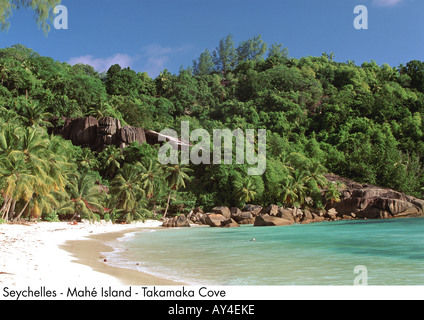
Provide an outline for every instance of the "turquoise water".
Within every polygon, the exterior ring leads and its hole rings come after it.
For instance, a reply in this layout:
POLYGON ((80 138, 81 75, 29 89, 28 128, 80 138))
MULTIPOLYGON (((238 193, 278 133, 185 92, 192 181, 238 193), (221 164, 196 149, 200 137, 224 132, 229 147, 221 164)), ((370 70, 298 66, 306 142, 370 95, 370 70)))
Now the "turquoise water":
POLYGON ((353 285, 354 279, 360 274, 354 272, 355 266, 365 266, 368 274, 368 285, 424 285, 424 218, 405 219, 325 222, 305 225, 297 225, 278 227, 263 227, 243 226, 239 228, 226 229, 203 227, 172 229, 139 232, 120 240, 113 260, 118 261, 120 266, 138 269, 142 271, 195 285, 353 285), (253 237, 257 241, 250 241, 253 237))

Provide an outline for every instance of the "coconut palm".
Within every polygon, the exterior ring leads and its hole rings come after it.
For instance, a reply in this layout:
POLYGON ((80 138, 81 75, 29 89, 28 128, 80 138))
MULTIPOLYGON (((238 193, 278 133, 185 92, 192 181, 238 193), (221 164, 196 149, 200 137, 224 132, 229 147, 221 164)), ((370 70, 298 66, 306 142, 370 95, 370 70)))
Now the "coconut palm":
POLYGON ((252 180, 249 176, 245 176, 247 177, 241 177, 234 182, 235 191, 235 197, 243 204, 251 203, 251 202, 255 200, 257 194, 255 186, 252 180))
POLYGON ((69 182, 68 189, 69 189, 70 197, 65 205, 58 210, 58 214, 73 214, 72 220, 77 217, 89 219, 91 221, 95 220, 95 212, 104 213, 104 208, 102 202, 104 195, 96 184, 96 178, 93 176, 88 174, 81 176, 72 178, 69 182))
MULTIPOLYGON (((47 155, 47 148, 49 141, 45 131, 39 127, 30 127, 20 130, 16 130, 11 126, 6 134, 2 135, 1 140, 2 149, 6 151, 3 155, 1 163, 3 168, 2 173, 5 183, 2 191, 4 199, 10 203, 8 215, 10 219, 13 215, 15 205, 20 205, 20 210, 14 220, 19 219, 28 206, 35 192, 41 195, 46 195, 50 192, 50 187, 47 170, 48 166, 46 159, 47 155), (15 136, 19 138, 14 141, 8 141, 9 138, 15 136)), ((4 215, 7 208, 2 208, 4 215)))
POLYGON ((158 161, 149 158, 148 165, 146 166, 141 165, 142 174, 141 175, 142 186, 146 193, 146 197, 150 200, 154 195, 155 190, 157 187, 157 182, 162 178, 164 173, 163 172, 162 168, 158 162, 158 161))
POLYGON ((307 188, 306 184, 310 178, 306 174, 306 172, 298 169, 292 170, 292 172, 288 179, 284 180, 283 187, 281 195, 282 202, 288 205, 295 205, 293 206, 301 205, 305 202, 305 198, 307 194, 307 188))
POLYGON ((172 191, 177 190, 182 187, 183 188, 185 188, 185 182, 191 180, 191 179, 187 173, 192 172, 192 168, 191 170, 188 166, 182 166, 177 164, 175 165, 170 165, 165 167, 165 171, 167 175, 166 179, 170 188, 170 190, 168 196, 167 204, 164 215, 164 219, 166 217, 169 206, 172 191))
POLYGON ((41 105, 38 101, 31 101, 25 100, 22 104, 19 112, 20 118, 26 126, 32 126, 36 125, 43 126, 50 126, 51 124, 47 119, 51 118, 52 114, 45 111, 45 107, 41 105))
POLYGON ((145 192, 140 183, 142 174, 141 169, 141 164, 138 164, 133 165, 129 164, 125 164, 112 181, 110 191, 112 195, 111 201, 114 205, 113 210, 117 209, 119 213, 123 213, 127 222, 129 222, 138 219, 143 219, 145 214, 150 213, 145 207, 146 203, 145 192))
POLYGON ((108 177, 113 178, 121 166, 121 161, 124 159, 123 150, 114 146, 109 146, 101 152, 99 156, 101 164, 101 168, 105 173, 108 177))

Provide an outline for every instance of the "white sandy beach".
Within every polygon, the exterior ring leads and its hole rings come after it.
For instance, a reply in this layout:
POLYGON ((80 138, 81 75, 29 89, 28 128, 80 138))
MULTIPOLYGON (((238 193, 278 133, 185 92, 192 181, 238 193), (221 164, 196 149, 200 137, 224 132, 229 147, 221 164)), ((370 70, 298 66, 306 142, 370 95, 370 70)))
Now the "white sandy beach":
POLYGON ((17 287, 38 285, 67 286, 92 286, 144 284, 174 284, 168 281, 150 276, 137 271, 111 267, 100 253, 114 250, 103 243, 117 238, 125 233, 145 228, 159 227, 161 223, 157 221, 148 221, 143 223, 124 225, 117 225, 102 223, 93 224, 87 223, 80 223, 73 225, 63 222, 42 222, 25 225, 0 224, 0 286, 13 286, 17 287))

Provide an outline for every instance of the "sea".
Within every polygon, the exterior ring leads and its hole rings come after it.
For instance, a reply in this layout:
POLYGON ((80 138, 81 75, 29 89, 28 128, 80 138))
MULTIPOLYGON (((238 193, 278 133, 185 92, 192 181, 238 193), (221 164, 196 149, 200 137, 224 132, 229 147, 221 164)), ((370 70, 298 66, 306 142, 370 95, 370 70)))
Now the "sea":
POLYGON ((168 229, 148 229, 138 232, 130 233, 110 244, 115 248, 108 261, 118 267, 134 269, 160 277, 185 283, 190 285, 231 286, 245 286, 329 285, 352 286, 357 280, 366 281, 367 286, 405 286, 424 285, 424 218, 405 218, 385 220, 358 220, 325 222, 276 227, 256 227, 252 225, 245 225, 238 228, 221 228, 199 227, 168 229))

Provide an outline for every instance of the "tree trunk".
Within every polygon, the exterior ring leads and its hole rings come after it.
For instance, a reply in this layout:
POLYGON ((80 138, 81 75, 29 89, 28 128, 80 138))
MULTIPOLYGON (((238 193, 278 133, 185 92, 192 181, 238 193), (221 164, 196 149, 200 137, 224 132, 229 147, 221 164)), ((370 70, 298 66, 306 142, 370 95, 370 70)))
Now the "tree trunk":
POLYGON ((167 204, 163 218, 164 218, 166 217, 169 206, 171 194, 172 193, 172 189, 171 189, 168 196, 167 204))
POLYGON ((9 209, 9 220, 12 220, 13 218, 13 216, 16 204, 17 201, 14 199, 13 198, 11 205, 9 209))
POLYGON ((0 208, 0 213, 2 213, 1 219, 8 219, 8 215, 10 206, 12 199, 13 198, 5 197, 4 199, 4 203, 1 209, 0 208))
POLYGON ((15 222, 20 219, 21 216, 26 209, 32 199, 32 196, 26 203, 22 210, 20 212, 14 220, 13 218, 13 222, 15 222))

